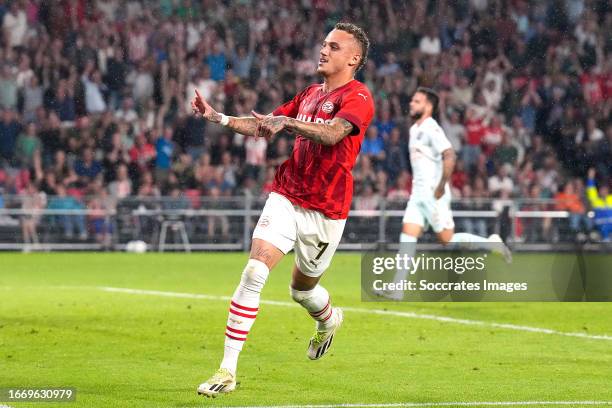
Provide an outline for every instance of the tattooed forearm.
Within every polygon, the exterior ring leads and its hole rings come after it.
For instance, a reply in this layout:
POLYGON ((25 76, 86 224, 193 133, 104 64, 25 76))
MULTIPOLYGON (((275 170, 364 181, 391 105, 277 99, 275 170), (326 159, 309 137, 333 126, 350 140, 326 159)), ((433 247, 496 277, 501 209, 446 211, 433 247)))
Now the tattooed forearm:
POLYGON ((335 118, 328 124, 299 121, 295 119, 289 119, 286 128, 317 143, 329 146, 333 145, 337 143, 352 132, 354 128, 353 124, 346 120, 341 118, 335 118))
POLYGON ((238 133, 248 136, 254 136, 257 126, 257 120, 253 117, 229 117, 229 122, 227 127, 238 133))

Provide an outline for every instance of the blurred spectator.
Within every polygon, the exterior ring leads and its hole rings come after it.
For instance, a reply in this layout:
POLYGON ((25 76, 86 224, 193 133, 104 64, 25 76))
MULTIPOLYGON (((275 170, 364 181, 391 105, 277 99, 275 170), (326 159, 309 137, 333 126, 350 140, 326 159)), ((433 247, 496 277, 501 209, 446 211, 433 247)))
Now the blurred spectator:
MULTIPOLYGON (((486 219, 481 217, 463 217, 457 220, 461 226, 461 231, 482 236, 489 236, 487 229, 486 219)), ((461 190, 461 196, 463 200, 458 208, 458 209, 475 211, 487 209, 484 204, 478 202, 478 196, 474 196, 472 186, 469 184, 464 184, 461 190), (471 204, 464 204, 469 203, 471 204)))
POLYGON ((93 114, 98 114, 104 112, 107 107, 103 93, 107 90, 106 85, 103 84, 101 75, 99 71, 93 69, 93 62, 86 70, 81 79, 85 89, 85 106, 88 113, 93 114))
POLYGON ((89 201, 87 207, 89 211, 89 220, 96 242, 102 244, 103 248, 108 249, 111 245, 113 225, 110 218, 115 210, 115 201, 108 194, 105 188, 102 187, 97 189, 95 196, 89 201))
POLYGON ((173 141, 173 128, 170 126, 166 126, 163 131, 163 134, 158 137, 155 144, 156 150, 155 175, 156 180, 163 183, 167 180, 170 169, 175 147, 173 141))
POLYGON ((37 245, 39 242, 37 228, 41 218, 41 214, 36 212, 43 209, 46 207, 46 196, 43 192, 39 192, 36 185, 33 183, 29 183, 22 199, 22 210, 29 212, 23 215, 21 219, 23 239, 25 244, 33 244, 37 245))
POLYGON ((2 27, 7 43, 8 47, 20 47, 24 44, 28 27, 27 26, 27 19, 25 11, 22 6, 22 3, 17 1, 12 1, 10 4, 9 9, 4 15, 2 27))
POLYGON ((459 111, 453 109, 450 114, 450 117, 447 116, 446 111, 442 105, 440 111, 441 113, 441 119, 440 124, 444 131, 454 150, 458 153, 460 153, 466 137, 466 128, 461 122, 459 111))
POLYGON ((401 134, 399 128, 393 128, 386 144, 385 145, 384 158, 385 162, 384 169, 388 175, 390 184, 393 184, 401 172, 407 170, 408 166, 408 156, 405 143, 401 140, 401 134))
POLYGON ((374 187, 371 184, 367 183, 363 186, 362 194, 355 198, 355 210, 362 211, 366 212, 366 217, 369 212, 373 217, 374 213, 374 210, 378 209, 380 202, 380 197, 375 191, 374 187))
POLYGON ((37 133, 36 125, 30 122, 26 127, 24 132, 21 133, 17 139, 15 152, 15 156, 19 165, 26 168, 30 168, 34 167, 34 163, 37 158, 40 160, 42 145, 37 133))
POLYGON ((497 171, 494 175, 489 178, 488 183, 488 189, 491 194, 494 195, 503 191, 511 194, 514 188, 514 184, 513 180, 509 177, 508 172, 508 166, 502 165, 498 167, 497 171))
POLYGON ((391 200, 406 201, 410 198, 411 184, 411 179, 409 174, 407 171, 403 171, 397 176, 395 184, 389 190, 387 195, 387 199, 391 200))
POLYGON ((245 174, 249 177, 256 179, 260 176, 261 169, 266 165, 266 158, 267 142, 265 138, 261 137, 258 138, 250 137, 245 140, 246 159, 245 174))
POLYGON ((3 159, 10 164, 16 164, 15 149, 17 139, 21 131, 21 125, 12 109, 5 109, 2 113, 2 120, 0 123, 0 159, 3 159))
POLYGON ((97 175, 101 173, 103 169, 101 163, 94 159, 94 154, 91 148, 87 147, 83 149, 82 158, 76 161, 74 165, 74 170, 76 174, 79 178, 80 183, 84 186, 88 185, 97 175))
POLYGON ((557 210, 569 212, 569 224, 571 232, 575 235, 579 232, 589 232, 592 228, 592 220, 587 216, 584 204, 578 195, 576 194, 574 184, 572 181, 568 181, 563 187, 561 191, 555 195, 556 207, 557 210))
POLYGON ((486 128, 484 124, 484 120, 477 112, 474 108, 469 108, 467 111, 465 124, 466 132, 466 143, 462 149, 462 157, 467 167, 469 168, 475 165, 482 151, 481 146, 485 133, 486 128))
POLYGON ((376 168, 380 167, 380 166, 385 158, 385 151, 383 138, 379 136, 377 127, 370 127, 367 131, 366 136, 362 144, 361 150, 361 154, 369 157, 372 163, 376 168))
POLYGON ((132 183, 128 176, 128 167, 124 164, 119 164, 117 171, 117 176, 115 180, 109 184, 108 189, 111 197, 116 200, 122 199, 131 195, 132 193, 132 183))
POLYGON ((501 136, 501 140, 498 146, 494 149, 493 154, 493 158, 495 162, 502 165, 507 164, 511 166, 512 168, 516 168, 518 162, 518 158, 519 154, 518 150, 511 142, 509 132, 503 129, 501 136))
POLYGON ((594 223, 598 228, 604 240, 609 241, 612 233, 612 195, 607 184, 601 184, 598 189, 595 181, 596 171, 591 168, 588 173, 587 188, 587 195, 591 205, 593 207, 595 214, 594 223))
POLYGON ((85 206, 73 197, 66 194, 66 189, 62 184, 58 184, 56 190, 57 195, 50 198, 47 209, 52 210, 57 210, 63 213, 54 215, 51 217, 63 229, 64 237, 69 240, 73 238, 73 235, 76 229, 76 231, 80 240, 83 241, 87 239, 87 233, 85 223, 85 216, 82 214, 71 214, 68 212, 73 211, 84 210, 85 206))

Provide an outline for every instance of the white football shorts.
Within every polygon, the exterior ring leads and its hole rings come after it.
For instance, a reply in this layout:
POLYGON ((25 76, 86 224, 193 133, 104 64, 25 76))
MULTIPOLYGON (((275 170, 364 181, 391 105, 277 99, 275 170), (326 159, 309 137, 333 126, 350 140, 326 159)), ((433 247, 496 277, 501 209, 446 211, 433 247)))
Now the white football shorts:
POLYGON ((422 226, 425 231, 430 224, 435 234, 447 229, 454 229, 455 226, 450 205, 450 196, 447 194, 436 200, 433 195, 428 197, 412 195, 407 204, 402 222, 416 224, 422 226))
POLYGON ((333 256, 340 242, 347 219, 332 220, 319 212, 303 208, 295 205, 282 195, 272 192, 268 198, 253 233, 253 238, 261 239, 270 243, 286 254, 295 249, 295 262, 300 271, 306 276, 315 277, 321 276, 329 266, 333 256))

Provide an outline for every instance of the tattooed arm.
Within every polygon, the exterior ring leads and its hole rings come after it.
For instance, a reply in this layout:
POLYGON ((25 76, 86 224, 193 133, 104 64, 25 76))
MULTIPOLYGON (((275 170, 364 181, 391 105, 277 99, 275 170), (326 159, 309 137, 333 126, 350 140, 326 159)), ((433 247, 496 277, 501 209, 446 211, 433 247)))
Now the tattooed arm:
POLYGON ((354 125, 345 119, 341 118, 333 118, 329 124, 308 122, 303 122, 292 118, 288 118, 288 122, 286 129, 293 131, 314 142, 328 146, 332 146, 339 142, 353 131, 354 125))
POLYGON ((342 118, 333 118, 329 124, 321 123, 305 122, 292 118, 284 116, 267 116, 261 115, 255 112, 251 112, 258 121, 257 129, 254 135, 269 138, 284 129, 298 134, 316 143, 331 146, 336 144, 353 131, 354 125, 348 121, 342 118))
MULTIPOLYGON (((196 89, 196 94, 191 103, 194 113, 199 114, 205 119, 213 123, 221 123, 222 115, 209 105, 196 89)), ((228 116, 229 121, 226 126, 236 132, 248 136, 253 136, 257 128, 257 119, 253 117, 234 117, 228 116)))

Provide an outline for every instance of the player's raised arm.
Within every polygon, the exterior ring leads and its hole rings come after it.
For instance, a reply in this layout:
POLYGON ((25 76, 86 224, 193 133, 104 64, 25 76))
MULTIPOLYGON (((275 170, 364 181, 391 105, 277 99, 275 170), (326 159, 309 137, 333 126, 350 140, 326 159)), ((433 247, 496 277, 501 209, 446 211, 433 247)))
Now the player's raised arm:
POLYGON ((436 199, 440 199, 444 195, 446 183, 449 181, 454 169, 456 160, 456 154, 452 148, 448 148, 442 152, 442 169, 443 169, 441 178, 435 190, 434 195, 436 199))
POLYGON ((218 112, 208 104, 206 100, 201 95, 196 88, 195 92, 195 96, 190 103, 195 114, 199 114, 207 120, 214 123, 218 123, 229 128, 238 133, 248 136, 254 136, 257 128, 257 120, 253 117, 237 117, 227 116, 218 112))

